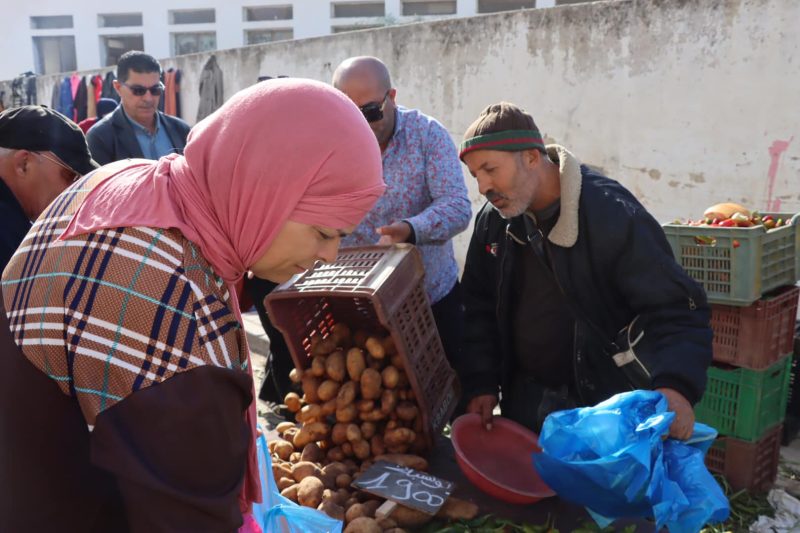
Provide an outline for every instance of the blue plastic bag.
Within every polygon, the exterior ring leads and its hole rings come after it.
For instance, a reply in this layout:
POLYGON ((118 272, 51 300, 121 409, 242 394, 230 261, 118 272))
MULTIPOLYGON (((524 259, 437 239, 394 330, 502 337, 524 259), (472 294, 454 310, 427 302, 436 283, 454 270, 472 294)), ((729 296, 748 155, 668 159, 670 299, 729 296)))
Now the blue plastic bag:
POLYGON ((692 437, 687 441, 661 438, 667 435, 675 415, 667 410, 667 399, 660 392, 640 390, 617 395, 595 406, 556 412, 548 415, 538 440, 543 452, 533 454, 534 465, 544 481, 564 499, 584 506, 602 528, 621 517, 655 518, 657 530, 665 526, 673 533, 693 533, 700 530, 705 524, 724 521, 730 513, 729 504, 721 488, 704 465, 704 456, 718 433, 712 428, 696 422, 692 437))
POLYGON ((263 502, 259 504, 254 504, 252 512, 256 521, 264 533, 342 533, 342 522, 329 517, 322 512, 306 507, 301 506, 282 496, 277 488, 272 471, 272 466, 265 436, 262 434, 257 441, 257 453, 262 491, 263 502))

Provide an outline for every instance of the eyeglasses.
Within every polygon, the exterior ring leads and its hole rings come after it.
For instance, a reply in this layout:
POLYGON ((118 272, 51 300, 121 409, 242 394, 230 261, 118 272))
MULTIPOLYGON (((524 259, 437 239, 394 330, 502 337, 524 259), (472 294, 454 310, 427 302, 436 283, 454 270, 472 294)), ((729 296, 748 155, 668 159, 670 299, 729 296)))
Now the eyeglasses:
POLYGON ((366 120, 371 123, 382 120, 384 115, 383 109, 390 90, 388 90, 380 102, 371 102, 359 107, 366 120))
POLYGON ((159 83, 150 87, 146 87, 139 85, 129 85, 123 82, 122 85, 126 87, 131 91, 134 96, 144 96, 148 90, 152 96, 160 96, 163 92, 165 88, 164 84, 159 83))
POLYGON ((51 156, 44 152, 32 152, 54 163, 60 167, 68 172, 68 176, 64 176, 67 181, 71 183, 75 182, 77 179, 81 177, 81 174, 76 171, 56 157, 55 156, 51 156))

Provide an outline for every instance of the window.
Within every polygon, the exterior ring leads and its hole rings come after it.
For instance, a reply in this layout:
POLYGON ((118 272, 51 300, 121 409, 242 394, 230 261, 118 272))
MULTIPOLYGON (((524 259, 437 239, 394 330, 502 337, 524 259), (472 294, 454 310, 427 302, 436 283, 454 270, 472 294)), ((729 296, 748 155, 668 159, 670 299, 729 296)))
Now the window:
POLYGON ((258 21, 281 20, 293 20, 293 5, 287 5, 285 6, 264 6, 244 7, 244 21, 258 21))
POLYGON ((170 24, 190 24, 213 23, 215 22, 215 9, 200 9, 198 10, 173 10, 169 11, 169 20, 170 24))
POLYGON ((143 34, 134 34, 132 35, 124 35, 100 36, 100 49, 101 63, 105 66, 112 66, 117 64, 120 57, 126 52, 132 50, 144 50, 143 34))
POLYGON ((142 26, 143 22, 142 13, 116 13, 114 14, 98 14, 98 27, 121 27, 142 26))
POLYGON ((523 9, 535 7, 535 0, 478 0, 478 13, 490 13, 523 9))
POLYGON ((64 29, 73 28, 73 17, 70 15, 66 15, 62 16, 34 16, 30 17, 31 29, 64 29))
POLYGON ((407 16, 445 15, 449 15, 456 14, 457 10, 457 4, 456 0, 434 0, 424 1, 404 0, 402 4, 402 15, 407 16))
POLYGON ((334 26, 330 29, 332 33, 341 33, 362 30, 385 27, 383 24, 365 24, 361 25, 334 26))
POLYGON ((36 70, 38 74, 50 74, 73 71, 77 70, 75 40, 74 36, 48 36, 44 37, 33 37, 33 42, 36 70))
POLYGON ((172 33, 172 55, 182 55, 200 52, 216 50, 216 32, 195 32, 193 33, 172 33))
POLYGON ((385 16, 385 9, 384 2, 371 2, 367 3, 336 3, 332 4, 333 16, 335 18, 362 17, 381 17, 385 16))
POLYGON ((293 39, 293 29, 259 29, 255 30, 245 30, 245 44, 250 45, 278 41, 289 40, 293 39))

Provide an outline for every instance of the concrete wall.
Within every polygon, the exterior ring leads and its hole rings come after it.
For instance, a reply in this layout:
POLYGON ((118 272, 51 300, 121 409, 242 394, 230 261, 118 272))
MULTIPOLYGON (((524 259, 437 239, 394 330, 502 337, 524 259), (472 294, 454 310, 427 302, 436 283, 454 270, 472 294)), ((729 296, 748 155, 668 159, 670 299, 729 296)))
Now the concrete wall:
MULTIPOLYGON (((224 72, 226 97, 254 82, 259 75, 286 74, 328 81, 337 63, 350 55, 373 54, 383 59, 392 70, 400 104, 420 108, 443 122, 456 140, 484 106, 505 98, 530 110, 548 139, 565 145, 585 162, 599 168, 631 189, 659 220, 699 216, 708 205, 730 199, 761 210, 800 211, 800 62, 800 2, 777 2, 770 0, 620 0, 410 25, 218 52, 217 57, 224 72)), ((210 54, 197 54, 164 61, 184 71, 183 98, 186 119, 196 116, 199 73, 210 54)), ((53 77, 39 79, 40 99, 49 101, 53 77)), ((483 204, 472 179, 466 176, 475 208, 483 204)), ((464 257, 469 231, 457 238, 459 256, 464 257)))

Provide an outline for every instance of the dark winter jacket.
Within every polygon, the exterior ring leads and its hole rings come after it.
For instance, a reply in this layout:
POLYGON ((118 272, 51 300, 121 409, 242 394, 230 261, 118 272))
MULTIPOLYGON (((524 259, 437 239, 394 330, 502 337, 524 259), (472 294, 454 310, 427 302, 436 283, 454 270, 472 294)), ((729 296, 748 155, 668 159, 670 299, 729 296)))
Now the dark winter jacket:
MULTIPOLYGON (((115 110, 96 123, 88 132, 86 136, 93 159, 102 165, 128 158, 143 158, 144 156, 133 129, 124 113, 122 105, 119 105, 115 110)), ((187 123, 180 119, 158 112, 159 117, 176 152, 182 154, 185 147, 190 127, 187 123)))
MULTIPOLYGON (((610 341, 638 315, 637 324, 644 328, 646 341, 643 361, 652 375, 651 388, 667 387, 675 389, 693 403, 699 400, 705 388, 706 372, 712 356, 712 334, 709 324, 710 313, 704 291, 676 262, 661 227, 629 191, 616 182, 588 169, 563 147, 548 146, 548 156, 560 166, 561 184, 560 214, 552 230, 542 242, 545 255, 562 290, 575 305, 610 341)), ((466 304, 464 354, 457 368, 466 400, 481 394, 498 394, 498 388, 508 388, 514 369, 513 343, 509 329, 510 296, 515 250, 526 236, 512 233, 522 216, 508 223, 488 203, 478 215, 468 252, 462 281, 466 304)), ((612 364, 599 367, 587 364, 584 344, 577 338, 573 362, 578 392, 582 398, 589 398, 606 384, 615 380, 618 369, 612 364)), ((624 390, 599 390, 604 398, 624 390)))

